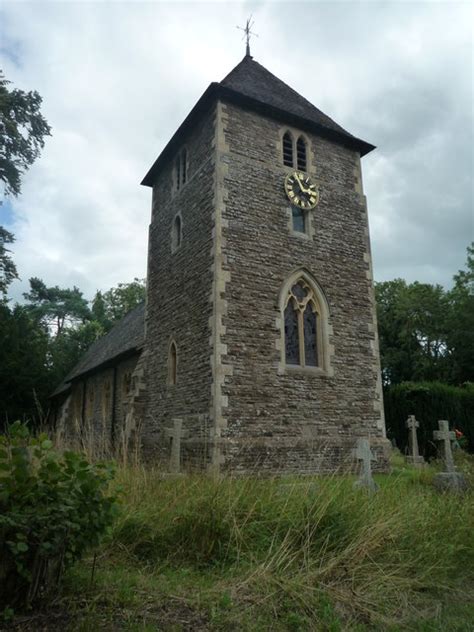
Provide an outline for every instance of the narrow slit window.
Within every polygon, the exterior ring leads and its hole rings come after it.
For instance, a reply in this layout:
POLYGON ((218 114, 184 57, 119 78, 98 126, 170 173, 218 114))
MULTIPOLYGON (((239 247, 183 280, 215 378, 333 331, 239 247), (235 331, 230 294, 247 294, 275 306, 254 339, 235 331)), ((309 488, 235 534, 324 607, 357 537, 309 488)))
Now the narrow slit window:
POLYGON ((307 167, 307 158, 306 143, 303 137, 300 136, 297 141, 297 168, 302 171, 306 171, 307 167))
POLYGON ((181 160, 179 155, 176 160, 175 166, 176 172, 176 189, 179 190, 181 185, 181 160))
POLYGON ((283 137, 283 165, 292 167, 294 166, 293 153, 293 141, 291 135, 287 131, 283 137))
POLYGON ((171 249, 173 253, 179 248, 181 244, 182 234, 182 223, 180 215, 176 215, 173 221, 171 233, 171 249))
POLYGON ((182 180, 181 184, 183 185, 186 183, 187 179, 187 154, 186 149, 184 149, 181 154, 181 176, 182 180))
POLYGON ((176 385, 177 381, 177 348, 175 343, 176 342, 172 341, 169 349, 168 366, 168 385, 176 385))

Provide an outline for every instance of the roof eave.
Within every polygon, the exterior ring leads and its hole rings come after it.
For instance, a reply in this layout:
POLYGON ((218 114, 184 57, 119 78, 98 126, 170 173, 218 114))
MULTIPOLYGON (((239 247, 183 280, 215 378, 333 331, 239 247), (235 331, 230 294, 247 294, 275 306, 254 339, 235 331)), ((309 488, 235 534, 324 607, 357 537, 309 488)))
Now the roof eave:
POLYGON ((142 185, 153 187, 156 175, 163 163, 177 151, 185 135, 191 128, 198 118, 204 114, 214 102, 219 99, 242 106, 285 123, 293 125, 305 131, 313 132, 327 139, 359 152, 362 157, 376 148, 374 145, 349 134, 345 134, 322 125, 306 118, 292 114, 280 108, 266 104, 258 100, 243 94, 228 87, 215 82, 210 84, 153 164, 141 183, 142 185))

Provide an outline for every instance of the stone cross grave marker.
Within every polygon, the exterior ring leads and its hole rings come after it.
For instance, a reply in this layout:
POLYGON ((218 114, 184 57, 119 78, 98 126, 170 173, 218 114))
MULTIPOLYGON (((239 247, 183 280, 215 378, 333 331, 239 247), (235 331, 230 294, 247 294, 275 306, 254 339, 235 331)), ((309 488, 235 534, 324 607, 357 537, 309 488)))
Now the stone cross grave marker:
POLYGON ((455 432, 449 430, 449 422, 446 420, 438 420, 439 430, 434 431, 433 436, 436 441, 442 441, 444 450, 444 460, 446 471, 439 473, 435 476, 434 483, 437 488, 441 490, 455 490, 460 491, 467 488, 467 483, 463 475, 456 471, 453 458, 451 443, 456 437, 455 432))
POLYGON ((420 467, 424 465, 424 458, 419 454, 419 450, 417 436, 417 428, 419 427, 419 423, 416 419, 415 415, 410 415, 406 421, 406 426, 409 430, 409 455, 406 456, 406 462, 415 466, 420 467))
POLYGON ((368 489, 369 492, 373 492, 378 491, 379 487, 372 477, 371 461, 375 461, 377 460, 371 451, 369 440, 364 438, 359 438, 357 441, 357 446, 353 452, 354 457, 362 463, 361 473, 358 480, 354 482, 354 487, 360 488, 361 487, 368 489))
POLYGON ((173 428, 165 429, 166 436, 171 439, 170 464, 170 472, 175 473, 180 473, 181 463, 181 439, 186 438, 187 432, 182 429, 182 419, 173 419, 173 428))

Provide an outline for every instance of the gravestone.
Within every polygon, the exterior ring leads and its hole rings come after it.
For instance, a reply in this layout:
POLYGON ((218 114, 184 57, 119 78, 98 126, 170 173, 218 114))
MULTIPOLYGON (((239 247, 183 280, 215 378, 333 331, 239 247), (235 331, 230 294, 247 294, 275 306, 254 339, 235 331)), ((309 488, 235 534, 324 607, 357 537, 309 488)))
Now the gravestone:
POLYGON ((173 428, 165 429, 165 435, 171 439, 170 460, 169 467, 172 474, 179 474, 181 469, 181 439, 186 438, 187 432, 182 429, 182 419, 173 419, 173 428))
POLYGON ((379 489, 379 487, 372 477, 372 473, 371 462, 377 460, 371 451, 369 440, 364 438, 359 438, 357 442, 357 446, 353 452, 354 457, 361 462, 361 470, 359 478, 354 484, 354 488, 366 488, 370 493, 375 492, 379 489))
POLYGON ((436 488, 442 491, 461 491, 467 489, 467 483, 463 475, 456 471, 453 458, 451 442, 456 439, 455 431, 449 431, 449 422, 446 420, 439 420, 439 430, 434 431, 433 435, 435 440, 443 442, 443 446, 445 471, 437 474, 434 479, 434 484, 436 488))
POLYGON ((419 450, 417 436, 417 428, 419 427, 419 423, 414 415, 410 415, 406 421, 406 426, 409 430, 408 444, 409 450, 409 454, 405 458, 407 463, 416 467, 422 467, 425 463, 424 458, 419 455, 419 450))

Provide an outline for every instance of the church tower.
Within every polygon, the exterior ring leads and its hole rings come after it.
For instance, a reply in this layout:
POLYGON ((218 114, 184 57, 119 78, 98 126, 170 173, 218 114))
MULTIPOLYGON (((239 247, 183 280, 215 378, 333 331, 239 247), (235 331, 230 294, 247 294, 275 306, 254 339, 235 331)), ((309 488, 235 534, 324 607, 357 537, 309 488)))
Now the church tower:
POLYGON ((369 437, 383 467, 388 444, 385 433, 366 200, 363 194, 360 159, 375 147, 350 134, 248 55, 222 81, 209 86, 141 182, 153 190, 149 244, 145 347, 147 411, 143 426, 143 444, 148 453, 174 454, 175 467, 214 468, 222 472, 294 473, 327 472, 348 463, 358 436, 369 437))

